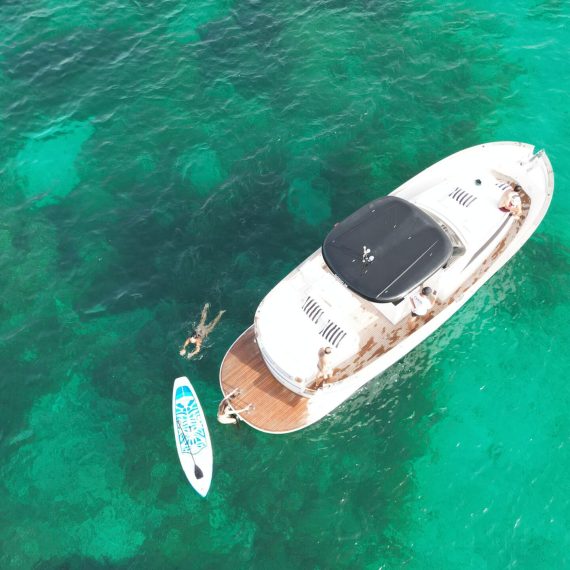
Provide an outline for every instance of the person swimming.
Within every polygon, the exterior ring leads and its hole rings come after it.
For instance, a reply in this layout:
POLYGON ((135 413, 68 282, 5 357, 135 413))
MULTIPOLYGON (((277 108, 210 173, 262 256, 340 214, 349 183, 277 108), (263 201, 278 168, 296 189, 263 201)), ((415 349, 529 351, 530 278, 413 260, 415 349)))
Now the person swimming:
POLYGON ((210 303, 206 303, 202 310, 200 322, 191 336, 186 339, 179 354, 182 356, 186 356, 186 358, 190 359, 200 352, 203 343, 207 336, 211 333, 218 323, 225 312, 225 310, 221 310, 215 318, 207 325, 206 322, 208 311, 210 307, 210 303), (187 353, 187 348, 190 344, 194 344, 194 348, 191 352, 187 353))

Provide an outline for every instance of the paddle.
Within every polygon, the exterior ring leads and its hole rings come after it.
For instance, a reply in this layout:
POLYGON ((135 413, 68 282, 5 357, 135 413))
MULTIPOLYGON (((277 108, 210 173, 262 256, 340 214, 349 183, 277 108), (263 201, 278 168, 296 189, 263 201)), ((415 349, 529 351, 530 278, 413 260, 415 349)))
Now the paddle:
POLYGON ((188 450, 192 458, 194 465, 194 472, 196 479, 200 479, 204 476, 202 471, 196 463, 194 456, 190 448, 190 444, 186 437, 178 419, 177 420, 177 424, 180 431, 185 441, 188 446, 188 450))

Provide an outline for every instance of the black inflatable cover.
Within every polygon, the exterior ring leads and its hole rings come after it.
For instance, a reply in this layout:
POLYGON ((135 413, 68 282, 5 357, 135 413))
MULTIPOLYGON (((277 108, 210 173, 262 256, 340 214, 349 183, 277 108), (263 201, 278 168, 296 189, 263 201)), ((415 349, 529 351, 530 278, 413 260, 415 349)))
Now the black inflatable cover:
POLYGON ((373 302, 396 302, 400 300, 446 263, 452 253, 452 244, 444 231, 428 214, 409 202, 393 196, 388 196, 373 201, 358 210, 341 222, 335 225, 324 241, 322 249, 323 256, 330 269, 351 289, 361 296, 373 302), (366 254, 364 248, 370 251, 366 254))

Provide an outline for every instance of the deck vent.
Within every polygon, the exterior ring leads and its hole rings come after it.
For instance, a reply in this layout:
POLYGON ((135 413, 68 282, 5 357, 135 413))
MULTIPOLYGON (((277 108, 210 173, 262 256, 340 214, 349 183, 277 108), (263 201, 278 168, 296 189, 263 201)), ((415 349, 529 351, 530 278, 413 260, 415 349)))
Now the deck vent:
POLYGON ((304 303, 302 307, 304 311, 311 320, 316 324, 324 313, 323 309, 320 306, 313 298, 309 296, 304 303))
POLYGON ((512 189, 512 188, 508 183, 504 182, 497 182, 496 185, 502 192, 509 191, 513 190, 512 189))
POLYGON ((333 322, 329 320, 321 330, 319 334, 325 338, 330 344, 336 348, 338 348, 343 339, 346 337, 347 333, 343 331, 340 327, 333 322))
POLYGON ((458 187, 452 191, 449 195, 452 199, 456 200, 459 204, 465 207, 469 207, 478 197, 472 195, 458 187))
POLYGON ((320 328, 319 333, 328 343, 338 349, 343 339, 348 335, 339 326, 329 319, 323 319, 324 311, 316 300, 309 296, 308 296, 302 306, 303 310, 313 323, 319 325, 321 320, 325 324, 320 328))

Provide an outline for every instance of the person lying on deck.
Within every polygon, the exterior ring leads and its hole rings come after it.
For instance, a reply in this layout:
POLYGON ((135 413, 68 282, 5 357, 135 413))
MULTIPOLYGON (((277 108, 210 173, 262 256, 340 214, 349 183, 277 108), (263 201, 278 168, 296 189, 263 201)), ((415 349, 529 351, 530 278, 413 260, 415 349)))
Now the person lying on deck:
POLYGON ((507 212, 514 216, 515 219, 519 219, 522 213, 522 201, 520 196, 518 192, 522 189, 520 185, 515 185, 513 189, 506 189, 501 198, 499 204, 499 209, 502 211, 507 212))
POLYGON ((319 350, 317 367, 318 371, 311 385, 306 387, 311 391, 317 390, 323 387, 327 383, 325 382, 333 376, 330 361, 332 351, 331 347, 324 347, 319 350))
POLYGON ((191 336, 186 339, 182 348, 180 351, 180 355, 190 359, 200 352, 203 342, 206 338, 213 330, 218 323, 222 316, 227 311, 221 310, 215 318, 208 324, 206 323, 207 314, 210 307, 210 303, 206 303, 202 310, 200 322, 191 336), (195 348, 187 354, 187 348, 190 344, 194 344, 195 348))

